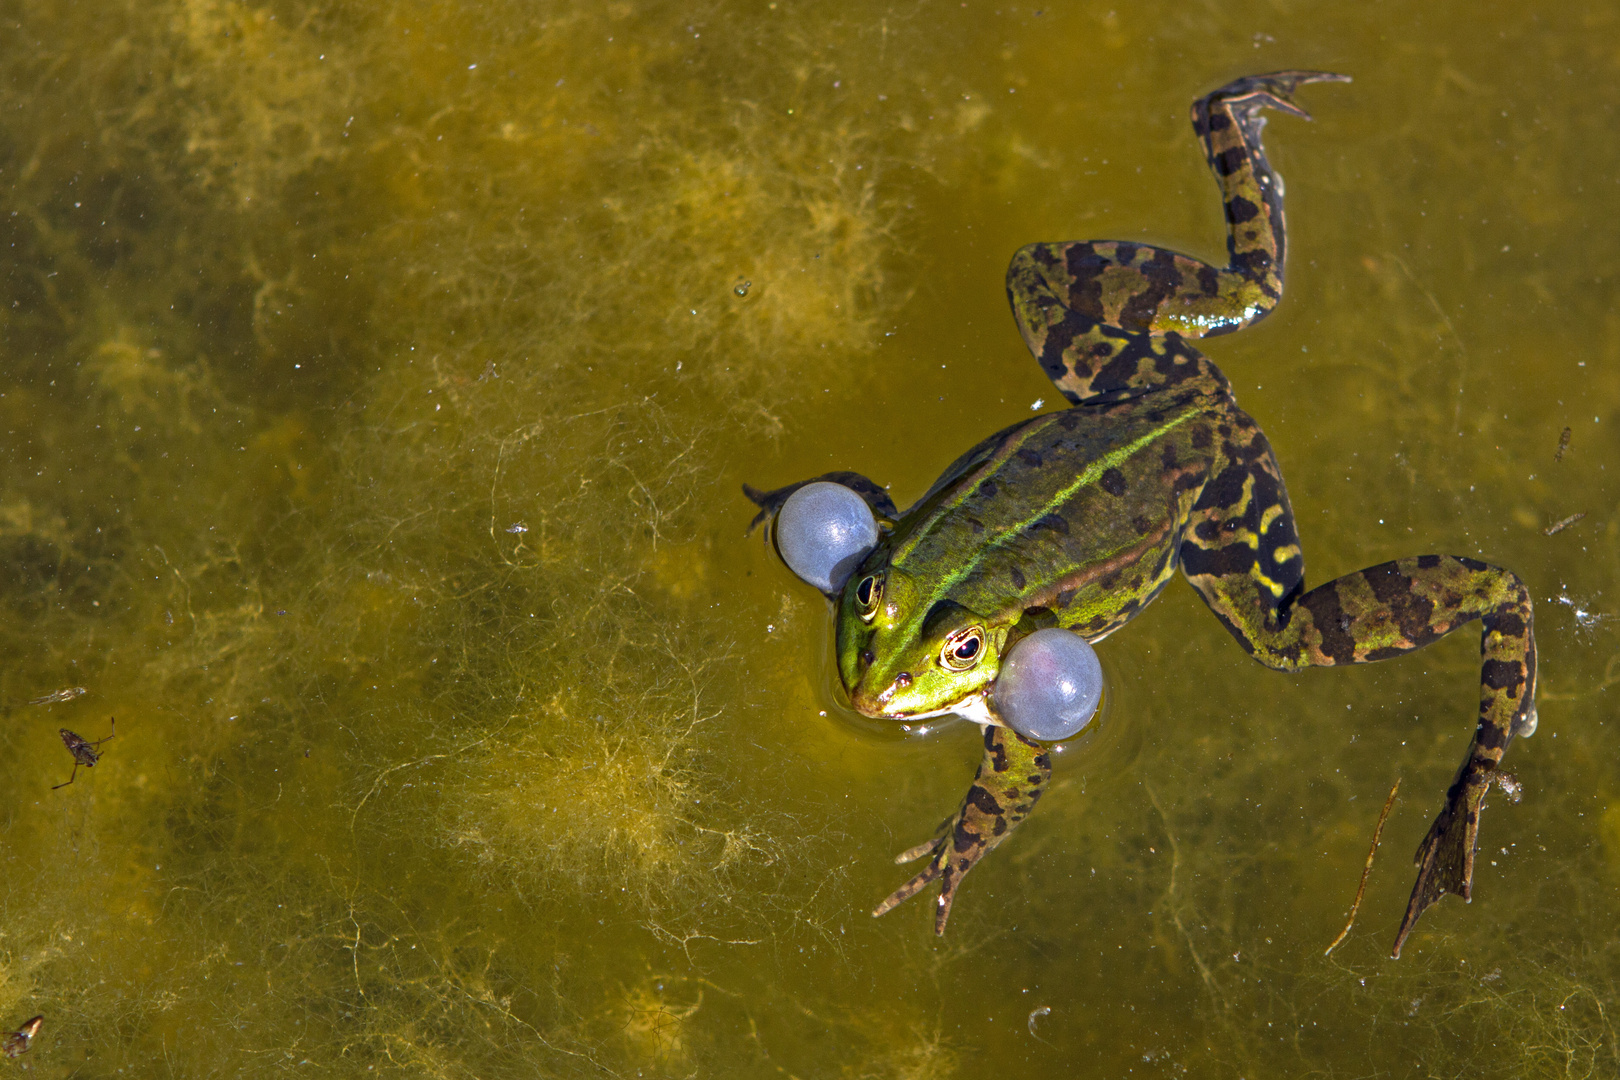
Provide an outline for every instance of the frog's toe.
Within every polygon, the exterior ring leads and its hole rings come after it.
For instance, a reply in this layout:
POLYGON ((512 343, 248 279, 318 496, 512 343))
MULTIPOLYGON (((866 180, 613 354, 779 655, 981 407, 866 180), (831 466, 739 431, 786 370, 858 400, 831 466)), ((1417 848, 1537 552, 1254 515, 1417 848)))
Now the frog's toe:
POLYGON ((872 913, 874 918, 881 916, 918 893, 940 875, 944 867, 943 860, 935 859, 924 869, 895 891, 875 908, 872 913))
MULTIPOLYGON (((930 864, 894 892, 875 908, 872 913, 874 918, 881 916, 916 894, 941 875, 948 863, 948 851, 944 845, 950 824, 948 820, 938 835, 900 853, 894 860, 896 864, 903 864, 933 855, 930 864)), ((939 931, 943 931, 943 923, 941 919, 939 931)))
POLYGON ((934 853, 943 841, 941 835, 907 849, 895 856, 894 862, 898 865, 903 865, 934 853))
POLYGON ((1292 101, 1292 93, 1298 85, 1319 82, 1350 82, 1349 76, 1329 72, 1290 70, 1246 77, 1235 81, 1209 95, 1211 101, 1220 100, 1235 109, 1253 112, 1267 107, 1308 120, 1311 115, 1292 101))
POLYGON ((909 861, 904 857, 916 852, 934 851, 934 855, 927 867, 900 887, 873 910, 873 917, 879 917, 915 895, 937 879, 942 884, 936 901, 935 924, 936 936, 944 933, 957 889, 967 872, 977 860, 977 855, 953 857, 952 845, 940 840, 911 849, 896 861, 909 861))
POLYGON ((1511 731, 1513 738, 1528 738, 1534 735, 1537 729, 1539 721, 1537 710, 1533 703, 1526 711, 1524 715, 1515 720, 1512 725, 1511 731))

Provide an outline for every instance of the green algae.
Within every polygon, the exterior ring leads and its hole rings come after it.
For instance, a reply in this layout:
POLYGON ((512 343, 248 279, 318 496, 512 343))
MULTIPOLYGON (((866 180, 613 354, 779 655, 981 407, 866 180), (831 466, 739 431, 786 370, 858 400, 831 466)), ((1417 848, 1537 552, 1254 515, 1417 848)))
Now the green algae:
POLYGON ((992 1075, 1603 1075, 1614 1070, 1620 863, 1609 700, 1620 680, 1615 452, 1619 372, 1612 16, 1503 5, 1296 11, 1276 5, 1030 8, 935 5, 309 5, 173 2, 14 7, 0 36, 0 613, 0 751, 0 1026, 48 1017, 27 1063, 41 1075, 992 1075), (1016 339, 999 284, 1009 253, 1028 241, 1113 236, 1219 251, 1219 206, 1184 120, 1192 97, 1238 74, 1290 65, 1350 71, 1354 85, 1312 89, 1313 126, 1281 117, 1267 130, 1272 159, 1290 182, 1291 293, 1271 320, 1210 347, 1279 450, 1315 581, 1396 556, 1441 549, 1510 565, 1533 585, 1542 655, 1542 732, 1510 753, 1527 798, 1487 813, 1473 905, 1448 900, 1426 916, 1398 964, 1383 958, 1410 884, 1405 866, 1464 747, 1478 659, 1467 634, 1394 664, 1284 678, 1249 663, 1186 589, 1176 589, 1107 646, 1109 731, 1065 754, 1041 811, 968 882, 942 942, 922 906, 866 916, 905 873, 890 862, 956 804, 977 752, 963 725, 910 739, 842 714, 831 691, 826 608, 742 532, 752 511, 736 489, 859 467, 909 499, 964 447, 1054 396, 1016 339), (1385 790, 1405 780, 1354 933, 1330 958, 1385 790), (113 715, 120 734, 70 788, 57 727, 98 738, 113 715))

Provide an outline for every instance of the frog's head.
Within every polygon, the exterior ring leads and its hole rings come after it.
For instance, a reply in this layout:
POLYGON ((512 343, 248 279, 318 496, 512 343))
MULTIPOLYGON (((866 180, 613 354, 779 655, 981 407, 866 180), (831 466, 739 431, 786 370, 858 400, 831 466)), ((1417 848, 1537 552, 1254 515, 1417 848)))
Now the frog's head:
POLYGON ((997 677, 1009 630, 951 600, 936 600, 921 591, 912 577, 894 566, 862 567, 846 585, 839 604, 837 634, 838 672, 855 708, 867 716, 896 719, 914 719, 965 710, 972 714, 982 709, 982 699, 997 677))

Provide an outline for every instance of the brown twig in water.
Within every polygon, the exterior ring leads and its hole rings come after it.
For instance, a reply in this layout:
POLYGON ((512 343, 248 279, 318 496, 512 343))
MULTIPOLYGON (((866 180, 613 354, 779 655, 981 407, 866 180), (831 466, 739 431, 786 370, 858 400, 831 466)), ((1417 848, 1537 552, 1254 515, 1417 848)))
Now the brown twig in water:
POLYGON ((1566 426, 1561 433, 1555 457, 1555 462, 1561 462, 1569 446, 1572 435, 1572 429, 1566 426))
POLYGON ((1543 530, 1545 536, 1550 536, 1556 534, 1587 516, 1586 512, 1579 512, 1563 519, 1549 526, 1543 530))
POLYGON ((1328 955, 1343 942, 1350 932, 1363 897, 1375 856, 1381 840, 1381 834, 1396 797, 1401 780, 1398 777, 1386 800, 1378 820, 1372 842, 1355 896, 1350 909, 1348 919, 1344 928, 1324 952, 1324 956, 1328 955))

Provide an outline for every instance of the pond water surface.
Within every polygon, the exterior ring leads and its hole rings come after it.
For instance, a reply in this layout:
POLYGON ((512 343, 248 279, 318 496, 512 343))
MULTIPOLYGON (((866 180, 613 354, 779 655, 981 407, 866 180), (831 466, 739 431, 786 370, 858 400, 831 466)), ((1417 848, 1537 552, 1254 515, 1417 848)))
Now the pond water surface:
POLYGON ((0 10, 0 1029, 46 1017, 25 1063, 35 1076, 782 1077, 1591 1077, 1619 1072, 1620 922, 1620 311, 1620 11, 1544 3, 912 3, 233 3, 228 0, 34 0, 0 10), (1221 206, 1185 117, 1193 98, 1240 75, 1289 67, 1345 71, 1356 81, 1301 90, 1315 123, 1273 114, 1267 150, 1289 185, 1290 291, 1267 322, 1208 346, 1283 462, 1313 583, 1396 557, 1444 551, 1512 567, 1533 589, 1542 668, 1540 731, 1508 754, 1525 798, 1490 803, 1471 904, 1446 898, 1390 961, 1416 848, 1468 743, 1478 684, 1475 629, 1395 662, 1282 676, 1251 663, 1184 584, 1099 649, 1111 685, 1102 729, 1066 748, 1040 810, 966 881, 943 940, 922 897, 875 921, 868 911, 909 872, 891 862, 957 805, 979 754, 968 723, 907 735, 848 714, 833 687, 829 606, 762 547, 739 488, 858 468, 906 503, 977 439, 1059 400, 1017 338, 1001 284, 1010 253, 1029 241, 1116 237, 1220 256, 1221 206), (1334 953, 1386 793, 1403 781, 1355 926, 1334 953), (111 742, 72 785, 59 727, 111 742))

